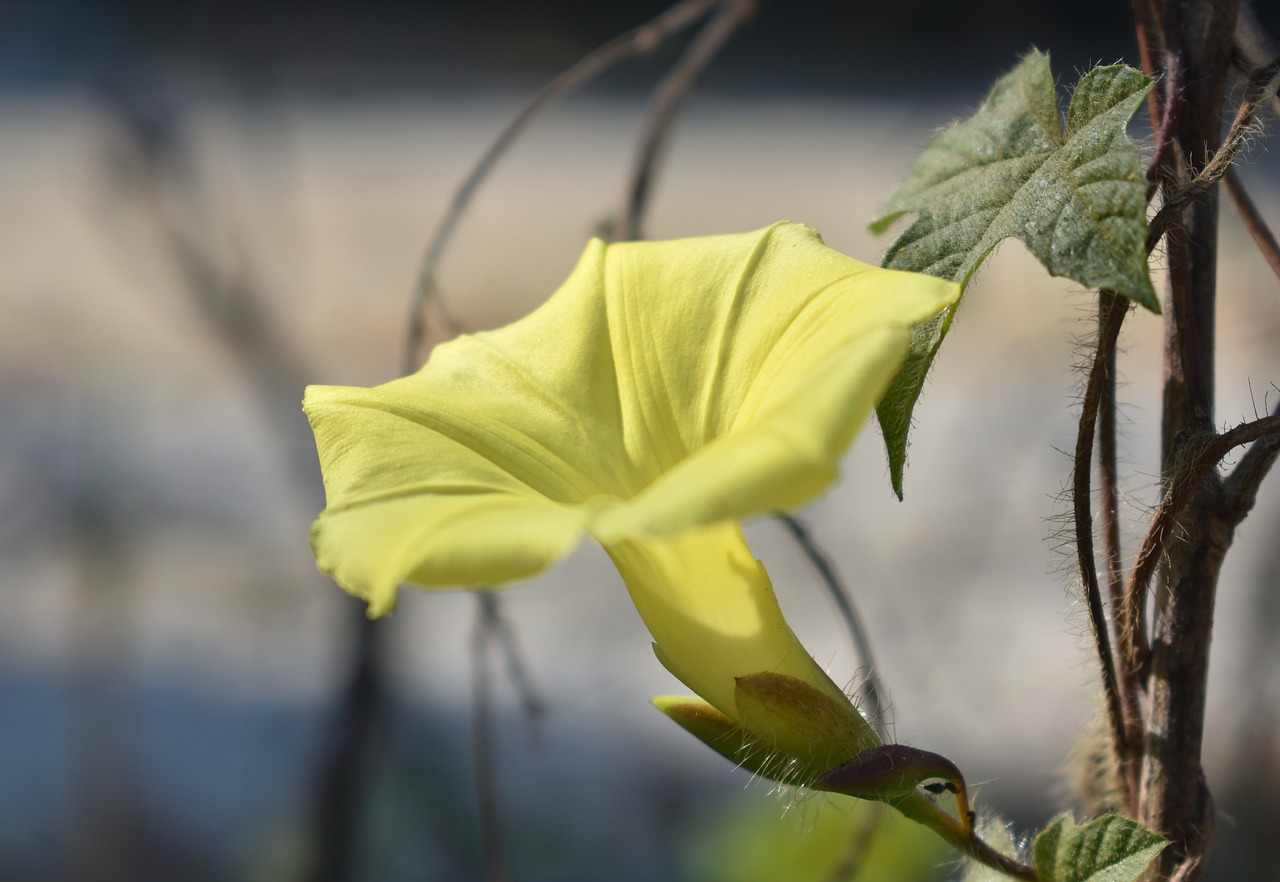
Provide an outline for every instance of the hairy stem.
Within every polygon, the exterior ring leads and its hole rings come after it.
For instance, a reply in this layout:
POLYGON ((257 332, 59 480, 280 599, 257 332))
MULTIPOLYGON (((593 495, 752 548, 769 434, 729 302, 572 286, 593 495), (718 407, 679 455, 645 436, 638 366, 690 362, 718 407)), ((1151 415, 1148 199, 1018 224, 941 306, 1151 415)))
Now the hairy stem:
POLYGON ((1080 413, 1074 459, 1072 485, 1072 502, 1078 565, 1085 593, 1095 648, 1101 670, 1112 748, 1120 765, 1124 802, 1130 805, 1137 790, 1137 764, 1132 746, 1138 721, 1128 719, 1116 662, 1110 639, 1110 626, 1104 609, 1094 550, 1094 529, 1091 508, 1091 474, 1095 436, 1108 366, 1108 352, 1113 353, 1127 309, 1124 299, 1112 292, 1102 291, 1100 295, 1099 330, 1094 359, 1088 378, 1080 413))
MULTIPOLYGON (((1210 179, 1202 187, 1182 179, 1181 166, 1221 175, 1238 145, 1222 149, 1221 122, 1236 24, 1238 0, 1171 0, 1166 5, 1166 46, 1179 46, 1183 69, 1180 115, 1176 134, 1178 165, 1166 164, 1157 177, 1167 197, 1179 202, 1167 223, 1166 244, 1170 281, 1166 298, 1165 373, 1161 451, 1162 475, 1168 488, 1186 487, 1185 457, 1187 440, 1212 437, 1214 413, 1214 341, 1218 236, 1218 195, 1210 179)), ((1179 526, 1185 540, 1166 561, 1152 632, 1148 684, 1149 708, 1142 769, 1141 818, 1172 842, 1159 859, 1158 872, 1165 879, 1181 869, 1193 879, 1212 835, 1212 805, 1201 766, 1208 656, 1217 578, 1230 534, 1221 530, 1214 516, 1221 494, 1220 481, 1196 481, 1179 526)), ((1131 583, 1126 599, 1134 611, 1143 589, 1131 583)))

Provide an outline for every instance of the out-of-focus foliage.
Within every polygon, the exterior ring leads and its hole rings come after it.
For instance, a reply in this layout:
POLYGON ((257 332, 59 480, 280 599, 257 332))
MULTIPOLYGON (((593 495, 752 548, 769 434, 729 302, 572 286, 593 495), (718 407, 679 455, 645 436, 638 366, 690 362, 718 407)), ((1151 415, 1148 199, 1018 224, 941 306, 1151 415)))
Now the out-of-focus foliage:
POLYGON ((764 800, 743 806, 689 832, 688 877, 699 882, 871 882, 878 879, 899 882, 932 882, 946 877, 954 853, 923 826, 903 820, 882 804, 823 794, 814 796, 783 813, 776 801, 764 800))

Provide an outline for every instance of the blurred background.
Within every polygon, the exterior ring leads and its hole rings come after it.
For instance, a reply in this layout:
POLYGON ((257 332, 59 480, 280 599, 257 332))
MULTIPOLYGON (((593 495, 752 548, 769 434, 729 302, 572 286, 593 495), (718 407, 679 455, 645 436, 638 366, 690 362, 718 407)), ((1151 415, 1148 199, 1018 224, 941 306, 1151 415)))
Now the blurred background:
MULTIPOLYGON (((661 11, 657 2, 114 2, 0 2, 0 880, 463 880, 486 878, 475 757, 488 755, 499 795, 496 826, 511 879, 717 880, 854 878, 833 870, 858 823, 820 797, 771 796, 652 710, 648 697, 674 690, 605 555, 588 545, 548 576, 504 593, 499 613, 510 639, 486 641, 494 739, 487 751, 473 740, 476 633, 479 607, 471 596, 406 592, 395 618, 368 625, 358 604, 315 571, 305 537, 324 496, 300 400, 306 383, 375 384, 401 373, 412 291, 427 240, 460 180, 503 124, 549 78, 595 46, 661 11)), ((1006 244, 974 285, 918 412, 904 503, 892 498, 877 431, 865 431, 837 488, 801 516, 841 569, 871 629, 899 740, 952 757, 979 787, 979 800, 1026 833, 1072 802, 1066 759, 1093 718, 1093 665, 1061 535, 1077 391, 1075 336, 1087 332, 1089 293, 1044 275, 1016 244, 1006 244)), ((724 50, 685 107, 664 155, 644 231, 653 238, 749 230, 786 217, 818 227, 831 245, 873 262, 888 245, 865 231, 933 130, 976 107, 990 83, 1032 45, 1050 51, 1064 87, 1092 62, 1135 61, 1126 4, 908 1, 893 4, 767 3, 724 50)), ((517 318, 557 287, 590 234, 617 213, 650 92, 689 40, 685 35, 615 70, 541 116, 483 188, 439 269, 443 302, 458 326, 476 329, 517 318)), ((1280 809, 1280 492, 1273 477, 1227 559, 1215 640, 1206 764, 1221 814, 1212 879, 1250 878, 1280 809)), ((1226 209, 1218 418, 1231 424, 1273 403, 1280 374, 1278 284, 1226 209)), ((856 682, 859 665, 813 570, 778 526, 762 522, 748 532, 803 640, 839 682, 856 682)), ((1124 461, 1133 531, 1155 497, 1160 331, 1157 318, 1136 314, 1126 331, 1124 461)), ((1280 170, 1260 140, 1241 173, 1265 214, 1280 223, 1280 170)), ((887 825, 894 849, 917 856, 911 879, 947 872, 946 858, 900 819, 887 825)))

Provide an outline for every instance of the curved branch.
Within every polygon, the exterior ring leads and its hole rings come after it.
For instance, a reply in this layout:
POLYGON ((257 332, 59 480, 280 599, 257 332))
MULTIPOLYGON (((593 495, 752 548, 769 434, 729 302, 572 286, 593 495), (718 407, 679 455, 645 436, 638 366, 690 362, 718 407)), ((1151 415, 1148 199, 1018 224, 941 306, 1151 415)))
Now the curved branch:
POLYGON ((884 720, 884 689, 873 654, 868 632, 848 590, 843 583, 833 563, 818 545, 805 525, 790 514, 780 513, 777 518, 787 530, 818 573, 843 620, 854 649, 867 673, 858 690, 859 706, 872 724, 882 741, 888 742, 890 738, 884 720))
POLYGON ((494 750, 491 677, 488 648, 497 633, 499 622, 497 597, 489 592, 480 593, 471 649, 472 663, 472 724, 473 764, 487 882, 507 882, 511 877, 507 864, 503 840, 494 750))
POLYGON ((1273 272, 1280 278, 1280 245, 1243 185, 1234 169, 1229 169, 1224 179, 1225 187, 1244 225, 1273 272))
POLYGON ((757 0, 724 0, 724 4, 699 33, 681 57, 656 88, 650 110, 640 138, 640 146, 613 238, 619 240, 642 239, 641 221, 646 208, 657 162, 676 115, 691 91, 716 55, 733 34, 757 10, 757 0))
POLYGON ((1073 514, 1078 564, 1085 591, 1097 656, 1100 664, 1113 750, 1122 767, 1122 780, 1126 805, 1132 801, 1137 786, 1137 769, 1133 745, 1139 721, 1129 719, 1109 635, 1110 627, 1105 613, 1095 559, 1093 524, 1091 509, 1091 472, 1095 433, 1108 360, 1107 353, 1113 352, 1127 311, 1127 304, 1120 296, 1108 291, 1099 291, 1099 329, 1096 352, 1087 382, 1080 415, 1073 462, 1072 489, 1073 514))
POLYGON ((419 352, 426 334, 425 308, 437 296, 436 267, 461 218, 475 193, 496 164, 535 117, 555 100, 577 90, 618 63, 650 52, 674 35, 706 15, 724 0, 683 0, 649 21, 603 44, 563 72, 536 94, 508 123, 476 162, 456 192, 426 247, 412 299, 403 371, 410 374, 418 366, 419 352))

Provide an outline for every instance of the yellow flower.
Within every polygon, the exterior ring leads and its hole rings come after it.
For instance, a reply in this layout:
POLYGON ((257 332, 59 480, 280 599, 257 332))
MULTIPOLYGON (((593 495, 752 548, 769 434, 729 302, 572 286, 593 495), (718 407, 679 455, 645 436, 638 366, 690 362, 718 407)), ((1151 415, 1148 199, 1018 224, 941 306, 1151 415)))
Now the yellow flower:
POLYGON ((912 329, 956 301, 958 286, 935 278, 874 268, 833 251, 809 228, 784 222, 750 234, 647 243, 590 243, 569 279, 541 308, 511 326, 442 344, 418 373, 375 388, 310 387, 304 405, 316 437, 328 501, 310 536, 319 566, 379 616, 393 609, 402 582, 428 588, 501 585, 540 572, 565 556, 589 533, 610 553, 652 635, 659 660, 702 699, 659 699, 659 706, 696 733, 700 720, 716 732, 733 731, 735 758, 772 777, 807 782, 879 742, 873 731, 801 645, 781 614, 767 575, 744 541, 739 520, 803 505, 830 486, 843 455, 908 352, 912 329))

